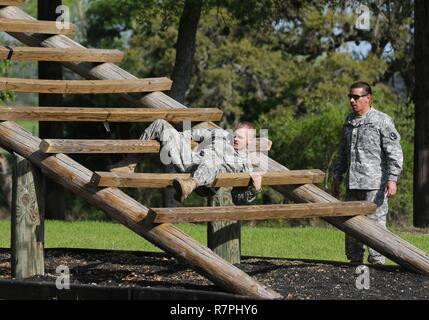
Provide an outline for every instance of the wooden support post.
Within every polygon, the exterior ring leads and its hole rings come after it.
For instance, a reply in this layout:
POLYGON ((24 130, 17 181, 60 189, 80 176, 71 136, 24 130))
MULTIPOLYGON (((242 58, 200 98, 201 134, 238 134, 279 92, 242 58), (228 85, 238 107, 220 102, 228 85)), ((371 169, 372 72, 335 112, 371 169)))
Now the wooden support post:
MULTIPOLYGON (((241 223, 238 221, 213 221, 207 223, 207 239, 208 247, 214 252, 227 261, 233 264, 239 264, 241 261, 241 223)), ((232 188, 220 188, 216 194, 216 195, 209 197, 209 205, 214 207, 219 206, 232 205, 232 201, 230 193, 232 188)))
POLYGON ((36 275, 44 275, 44 257, 43 253, 44 241, 44 233, 43 212, 44 208, 43 193, 43 179, 40 170, 36 168, 29 162, 18 154, 15 154, 13 173, 13 185, 11 227, 11 254, 12 277, 17 279, 26 278, 36 275))

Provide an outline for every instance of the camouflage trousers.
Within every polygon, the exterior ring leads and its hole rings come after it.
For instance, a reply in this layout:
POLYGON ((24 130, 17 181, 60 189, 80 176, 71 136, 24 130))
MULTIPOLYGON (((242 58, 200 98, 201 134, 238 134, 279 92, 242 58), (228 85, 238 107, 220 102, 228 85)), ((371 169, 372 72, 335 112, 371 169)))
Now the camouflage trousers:
MULTIPOLYGON (((374 202, 377 206, 375 213, 367 216, 370 219, 381 226, 386 229, 386 219, 388 212, 388 206, 387 199, 384 195, 384 189, 377 190, 347 190, 346 197, 346 201, 369 201, 374 202)), ((363 260, 365 250, 364 248, 364 244, 350 236, 346 235, 345 240, 345 249, 347 258, 352 261, 357 262, 362 262, 363 260)), ((368 247, 369 254, 368 257, 368 262, 372 264, 385 264, 385 257, 373 249, 368 247)))
POLYGON ((164 120, 160 119, 155 121, 148 126, 140 138, 142 140, 158 140, 161 145, 160 155, 161 161, 164 165, 173 165, 177 172, 184 173, 192 173, 192 177, 196 180, 198 186, 203 186, 211 184, 214 180, 219 170, 219 168, 211 166, 205 163, 198 156, 193 153, 191 146, 190 137, 187 138, 183 133, 176 130, 171 124, 164 120))

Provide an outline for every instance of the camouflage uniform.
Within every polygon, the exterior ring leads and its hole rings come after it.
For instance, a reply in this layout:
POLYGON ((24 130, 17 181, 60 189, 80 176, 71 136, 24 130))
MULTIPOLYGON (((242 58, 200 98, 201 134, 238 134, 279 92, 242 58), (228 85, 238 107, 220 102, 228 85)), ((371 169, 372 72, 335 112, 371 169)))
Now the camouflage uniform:
MULTIPOLYGON (((344 123, 342 140, 340 146, 338 160, 335 165, 333 175, 335 180, 340 180, 343 174, 346 173, 345 185, 347 189, 346 200, 364 200, 371 201, 377 204, 377 211, 368 217, 386 229, 386 218, 388 211, 387 197, 385 197, 384 192, 387 181, 396 181, 402 169, 403 157, 400 141, 400 135, 396 130, 392 119, 387 115, 371 107, 367 114, 360 116, 353 112, 348 115, 344 123)), ((363 261, 364 248, 362 243, 346 235, 346 254, 349 260, 356 261, 363 261)), ((374 250, 369 248, 368 262, 373 263, 384 263, 384 257, 374 250)))
MULTIPOLYGON (((192 176, 196 181, 200 191, 212 183, 217 175, 224 172, 236 173, 241 172, 252 172, 253 168, 247 153, 235 150, 232 145, 232 135, 222 129, 195 129, 188 132, 179 132, 170 124, 164 120, 156 120, 145 130, 139 139, 146 140, 158 140, 161 144, 161 151, 160 156, 163 163, 167 165, 171 162, 178 172, 186 173, 192 173, 192 176), (198 149, 194 152, 191 147, 191 139, 200 142, 198 149)), ((232 197, 235 204, 247 204, 253 201, 256 197, 256 190, 254 186, 233 188, 231 192, 232 197)))

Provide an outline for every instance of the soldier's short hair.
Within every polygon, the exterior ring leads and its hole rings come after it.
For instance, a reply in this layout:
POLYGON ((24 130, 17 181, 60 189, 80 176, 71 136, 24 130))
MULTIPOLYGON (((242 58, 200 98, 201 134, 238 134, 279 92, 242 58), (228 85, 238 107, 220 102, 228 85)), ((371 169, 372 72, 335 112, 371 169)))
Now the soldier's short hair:
POLYGON ((365 94, 372 94, 372 90, 370 85, 367 82, 359 81, 354 83, 350 86, 350 90, 357 88, 361 88, 365 90, 365 94))
POLYGON ((244 128, 252 130, 252 134, 253 136, 256 135, 256 131, 254 125, 252 123, 248 122, 240 122, 235 126, 233 131, 235 131, 239 129, 244 128))
POLYGON ((248 122, 240 122, 234 127, 234 131, 239 129, 242 128, 255 129, 254 125, 252 123, 248 122))

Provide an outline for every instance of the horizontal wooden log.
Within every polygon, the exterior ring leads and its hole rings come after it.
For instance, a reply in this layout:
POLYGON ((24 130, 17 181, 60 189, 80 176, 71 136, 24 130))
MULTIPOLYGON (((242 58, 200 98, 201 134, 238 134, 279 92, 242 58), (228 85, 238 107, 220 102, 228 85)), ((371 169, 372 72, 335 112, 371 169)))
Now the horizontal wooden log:
MULTIPOLYGON (((45 153, 86 154, 105 154, 128 153, 156 153, 160 151, 160 145, 158 141, 144 141, 136 139, 124 140, 120 140, 116 139, 112 140, 105 140, 75 139, 44 139, 40 146, 40 150, 45 153)), ((198 143, 194 141, 191 141, 192 150, 198 148, 198 143)), ((248 177, 242 177, 242 183, 246 183, 244 181, 248 177)))
POLYGON ((160 145, 158 141, 152 140, 96 140, 74 139, 44 139, 40 145, 40 150, 45 153, 87 154, 95 153, 98 154, 132 153, 158 153, 160 149, 160 145))
POLYGON ((45 121, 59 121, 63 122, 68 121, 97 122, 151 122, 160 119, 172 122, 187 121, 218 121, 221 119, 223 112, 216 108, 193 108, 182 110, 156 110, 144 108, 93 108, 71 107, 0 107, 0 120, 7 120, 11 121, 22 120, 45 121))
MULTIPOLYGON (((187 178, 191 175, 186 173, 182 174, 172 173, 174 174, 164 173, 132 173, 110 172, 94 172, 91 182, 100 187, 117 187, 140 188, 165 188, 172 185, 174 179, 179 178, 187 178)), ((297 171, 279 172, 269 172, 263 173, 262 181, 262 185, 276 185, 299 184, 303 184, 316 181, 321 183, 324 178, 324 173, 319 170, 295 170, 297 171)), ((250 177, 248 173, 223 173, 218 175, 212 185, 212 187, 237 187, 250 185, 250 177)))
POLYGON ((52 61, 57 62, 66 61, 70 62, 74 61, 79 62, 121 62, 125 54, 118 50, 96 49, 86 49, 72 48, 68 49, 58 48, 44 48, 22 47, 0 47, 0 60, 32 61, 52 61))
POLYGON ((23 4, 25 0, 1 0, 0 2, 0 6, 18 6, 23 4))
POLYGON ((54 181, 87 200, 91 204, 104 211, 113 218, 162 249, 193 267, 226 291, 256 298, 270 299, 281 298, 279 294, 259 283, 238 268, 226 262, 207 248, 170 224, 154 224, 144 220, 147 216, 149 209, 117 188, 107 188, 99 189, 90 183, 92 172, 66 155, 60 154, 49 156, 38 151, 41 140, 33 136, 15 123, 11 122, 1 122, 0 127, 0 147, 16 152, 41 168, 42 172, 54 181))
MULTIPOLYGON (((392 260, 405 268, 425 274, 429 274, 429 255, 397 236, 383 229, 366 217, 358 216, 351 218, 323 218, 329 223, 375 249, 392 260)), ((113 64, 103 64, 95 66, 87 64, 82 64, 63 62, 64 66, 86 78, 93 79, 135 79, 135 76, 113 64)), ((312 184, 293 188, 282 186, 274 187, 286 197, 303 202, 337 202, 338 200, 312 184)), ((136 106, 155 108, 181 109, 187 107, 161 92, 154 92, 139 98, 126 94, 122 95, 126 100, 136 106)), ((21 33, 12 34, 12 36, 29 46, 36 46, 66 48, 82 48, 82 45, 65 36, 60 35, 43 38, 21 33)), ((16 7, 0 8, 0 18, 14 19, 18 18, 30 20, 35 19, 16 7)), ((270 171, 289 170, 275 161, 268 158, 270 171)), ((211 123, 204 123, 202 127, 217 127, 211 123)))
POLYGON ((23 92, 36 93, 47 93, 70 94, 100 94, 104 93, 145 92, 163 90, 170 90, 172 82, 169 78, 152 78, 133 80, 49 80, 31 79, 9 78, 0 78, 0 91, 7 91, 23 92))
MULTIPOLYGON (((294 170, 287 173, 283 172, 269 172, 263 173, 262 178, 262 184, 271 186, 276 185, 302 184, 311 183, 319 183, 323 182, 325 177, 325 173, 320 170, 316 169, 310 170, 294 170)), ((235 186, 237 187, 248 186, 251 181, 250 177, 248 173, 222 173, 216 176, 214 183, 214 187, 224 187, 235 186)))
POLYGON ((319 203, 301 204, 264 205, 242 206, 204 207, 181 208, 151 208, 148 218, 155 223, 174 223, 197 222, 222 221, 235 221, 256 220, 279 219, 294 219, 318 217, 352 216, 359 215, 365 215, 374 213, 376 209, 376 205, 372 202, 360 201, 353 201, 349 202, 341 202, 333 204, 319 203))
POLYGON ((0 31, 4 32, 23 33, 48 34, 54 34, 69 35, 74 33, 76 28, 74 24, 69 23, 67 28, 67 24, 58 24, 62 28, 58 28, 57 23, 52 21, 29 20, 23 19, 4 19, 0 18, 0 31))

